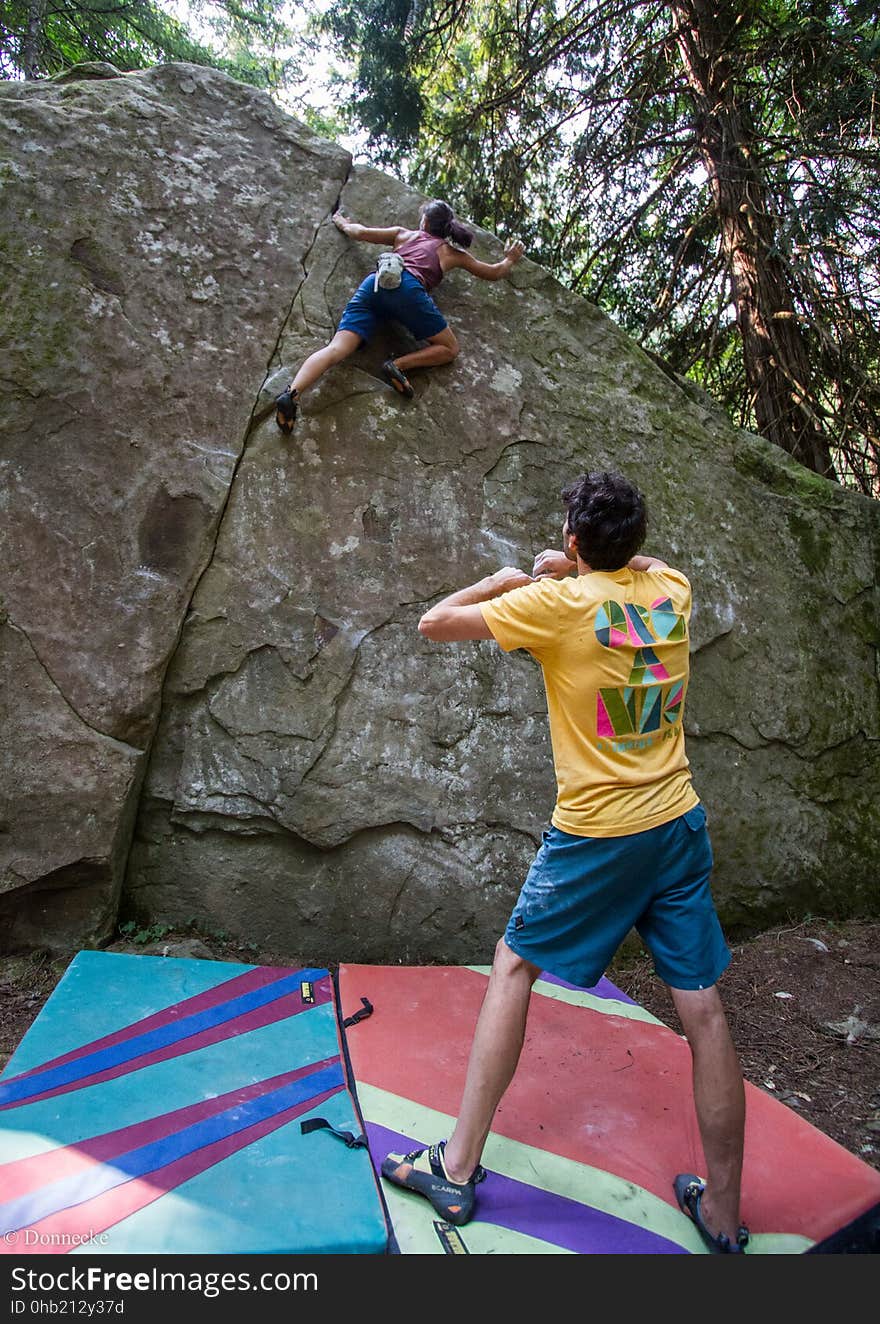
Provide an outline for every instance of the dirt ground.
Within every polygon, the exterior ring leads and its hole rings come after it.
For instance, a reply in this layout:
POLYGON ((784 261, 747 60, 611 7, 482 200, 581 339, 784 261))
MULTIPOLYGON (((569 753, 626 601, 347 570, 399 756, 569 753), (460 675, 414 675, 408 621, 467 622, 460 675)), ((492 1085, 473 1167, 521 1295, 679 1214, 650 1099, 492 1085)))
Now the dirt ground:
MULTIPOLYGON (((880 1168, 880 922, 860 920, 840 922, 813 918, 773 929, 733 947, 733 959, 720 984, 746 1080, 773 1095, 868 1164, 880 1168)), ((67 965, 67 959, 53 959, 46 954, 0 958, 0 1070, 41 1009, 67 965)), ((224 935, 209 937, 151 929, 141 931, 130 925, 111 950, 156 953, 275 965, 318 965, 306 954, 282 955, 229 941, 224 935)), ((670 999, 653 973, 647 956, 621 953, 607 974, 617 986, 673 1028, 680 1031, 670 999)))
MULTIPOLYGON (((719 984, 745 1078, 799 1113, 812 1124, 873 1167, 880 1169, 880 922, 857 920, 838 922, 813 918, 770 930, 732 947, 732 961, 719 984)), ((655 978, 648 957, 618 958, 608 975, 617 985, 666 1024, 681 1032, 666 986, 655 978)))

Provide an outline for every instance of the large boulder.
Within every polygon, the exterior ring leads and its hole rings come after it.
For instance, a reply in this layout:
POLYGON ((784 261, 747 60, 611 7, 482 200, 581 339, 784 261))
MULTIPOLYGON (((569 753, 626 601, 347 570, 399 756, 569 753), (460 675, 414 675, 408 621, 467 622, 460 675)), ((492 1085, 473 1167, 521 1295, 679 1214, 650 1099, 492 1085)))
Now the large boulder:
POLYGON ((260 389, 320 220, 333 204, 349 169, 349 157, 275 109, 268 98, 209 70, 171 65, 123 78, 107 65, 92 63, 56 82, 0 83, 3 146, 0 150, 0 341, 4 348, 0 467, 4 678, 9 711, 3 725, 4 835, 0 837, 0 923, 6 943, 82 941, 112 932, 141 778, 160 707, 163 680, 198 578, 211 561, 217 532, 260 389))
MULTIPOLYGON (((845 914, 876 910, 878 736, 876 568, 880 507, 802 469, 771 445, 735 429, 705 395, 663 371, 594 306, 568 293, 548 272, 524 260, 509 280, 489 285, 457 271, 437 294, 463 349, 453 365, 415 375, 416 399, 405 403, 379 379, 381 360, 407 338, 393 326, 309 392, 290 441, 274 427, 271 399, 303 357, 323 342, 378 251, 344 238, 329 221, 335 206, 367 224, 414 224, 420 198, 395 180, 351 161, 252 91, 208 70, 171 66, 125 77, 0 89, 6 120, 21 130, 4 178, 19 222, 2 222, 16 347, 5 419, 7 630, 15 646, 4 918, 13 944, 99 941, 112 928, 124 868, 124 907, 143 919, 221 929, 322 960, 486 961, 553 806, 553 780, 540 671, 525 653, 503 656, 492 642, 436 646, 417 635, 418 615, 441 594, 559 541, 562 484, 584 468, 617 467, 644 487, 653 521, 648 549, 682 568, 694 582, 693 676, 684 719, 696 785, 711 814, 718 905, 731 932, 746 932, 801 910, 845 914)), ((478 231, 473 252, 490 261, 501 256, 499 240, 478 231)))

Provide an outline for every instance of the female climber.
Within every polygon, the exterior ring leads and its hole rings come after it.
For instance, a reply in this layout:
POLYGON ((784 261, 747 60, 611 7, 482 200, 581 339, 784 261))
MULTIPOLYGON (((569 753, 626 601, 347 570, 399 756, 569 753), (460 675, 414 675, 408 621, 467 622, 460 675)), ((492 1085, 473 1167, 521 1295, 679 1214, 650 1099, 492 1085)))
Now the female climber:
POLYGON ((375 272, 365 278, 345 308, 332 341, 309 356, 276 401, 276 423, 284 434, 291 434, 303 392, 323 375, 326 370, 349 356, 373 335, 380 320, 394 320, 404 325, 417 340, 426 341, 425 347, 385 361, 381 374, 398 393, 409 399, 414 393, 406 374, 408 369, 446 364, 456 357, 460 345, 430 294, 448 271, 460 267, 481 279, 493 281, 506 277, 524 253, 521 241, 510 243, 501 261, 491 264, 477 260, 467 252, 474 234, 456 219, 451 206, 437 199, 421 206, 418 231, 399 226, 372 228, 356 223, 337 211, 332 218, 338 229, 355 240, 387 246, 404 262, 399 286, 392 288, 376 287, 375 272))

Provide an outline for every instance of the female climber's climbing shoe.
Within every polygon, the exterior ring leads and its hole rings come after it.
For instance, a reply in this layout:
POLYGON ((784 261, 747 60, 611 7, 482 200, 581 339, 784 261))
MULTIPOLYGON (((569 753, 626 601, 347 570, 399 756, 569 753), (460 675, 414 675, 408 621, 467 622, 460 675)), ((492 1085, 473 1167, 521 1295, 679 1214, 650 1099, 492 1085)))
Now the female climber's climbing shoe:
POLYGON ((408 379, 396 365, 392 358, 382 364, 382 374, 392 387, 400 394, 409 399, 414 398, 414 390, 408 379))
POLYGON ((397 1186, 424 1196, 443 1220, 456 1225, 463 1225, 471 1219, 475 1202, 475 1185, 485 1179, 485 1170, 478 1165, 466 1183, 455 1183, 447 1177, 443 1160, 445 1140, 427 1148, 415 1150, 406 1155, 390 1154, 382 1162, 381 1175, 397 1186))
POLYGON ((677 1175, 674 1181, 674 1190, 680 1207, 693 1221, 702 1239, 712 1253, 744 1253, 750 1235, 748 1229, 742 1225, 738 1230, 736 1244, 732 1244, 727 1234, 712 1235, 702 1218, 701 1207, 702 1196, 705 1190, 705 1182, 698 1176, 684 1173, 677 1175))
POLYGON ((275 416, 277 425, 285 435, 291 435, 298 410, 298 393, 292 389, 292 384, 288 384, 284 391, 275 400, 276 412, 275 416))

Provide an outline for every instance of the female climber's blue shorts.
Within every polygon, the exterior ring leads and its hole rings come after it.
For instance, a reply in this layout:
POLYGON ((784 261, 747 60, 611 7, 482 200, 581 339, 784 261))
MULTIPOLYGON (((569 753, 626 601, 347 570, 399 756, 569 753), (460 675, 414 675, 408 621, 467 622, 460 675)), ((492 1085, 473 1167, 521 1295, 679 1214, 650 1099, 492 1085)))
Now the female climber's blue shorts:
POLYGON ((449 325, 434 301, 414 275, 405 269, 399 286, 393 289, 381 288, 374 290, 375 277, 371 273, 361 284, 344 309, 337 329, 354 332, 367 341, 373 336, 379 322, 392 320, 400 323, 418 340, 425 340, 443 331, 449 325))
POLYGON ((633 835, 609 838, 574 836, 552 826, 545 834, 505 931, 505 943, 518 955, 547 972, 585 989, 595 986, 630 929, 635 928, 651 953, 658 976, 674 989, 693 990, 712 986, 731 960, 709 889, 713 858, 702 803, 672 821, 633 835))

